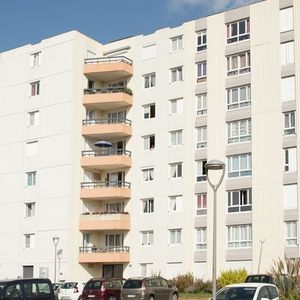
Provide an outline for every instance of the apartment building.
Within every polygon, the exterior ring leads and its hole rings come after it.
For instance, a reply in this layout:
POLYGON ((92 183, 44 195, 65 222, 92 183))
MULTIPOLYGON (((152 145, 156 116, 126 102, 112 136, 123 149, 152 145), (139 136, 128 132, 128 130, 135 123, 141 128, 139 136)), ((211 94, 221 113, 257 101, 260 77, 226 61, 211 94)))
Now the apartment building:
POLYGON ((243 267, 251 273, 268 271, 274 260, 280 257, 299 257, 298 200, 299 122, 297 117, 300 87, 300 4, 298 0, 267 0, 187 22, 178 27, 161 29, 152 34, 131 37, 103 45, 77 32, 70 32, 0 54, 0 118, 2 129, 0 147, 1 166, 0 235, 4 246, 0 250, 0 277, 27 276, 46 276, 54 279, 55 251, 52 238, 58 236, 57 279, 87 279, 93 276, 130 276, 160 274, 168 278, 189 272, 200 278, 210 278, 212 266, 212 232, 213 194, 208 184, 204 164, 211 159, 220 159, 226 163, 226 175, 218 191, 217 230, 217 271, 243 267))

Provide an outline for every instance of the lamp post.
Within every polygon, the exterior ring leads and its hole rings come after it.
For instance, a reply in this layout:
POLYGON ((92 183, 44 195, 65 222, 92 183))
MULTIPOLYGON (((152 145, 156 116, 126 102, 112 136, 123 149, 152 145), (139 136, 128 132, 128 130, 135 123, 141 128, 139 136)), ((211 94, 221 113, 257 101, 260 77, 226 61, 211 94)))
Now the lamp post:
POLYGON ((58 273, 59 271, 58 281, 60 281, 60 264, 62 256, 63 251, 64 250, 60 249, 57 251, 58 265, 58 273))
POLYGON ((209 184, 213 190, 214 194, 213 218, 213 245, 212 278, 213 289, 212 294, 212 300, 216 300, 216 264, 217 234, 217 227, 216 229, 217 221, 216 223, 217 215, 217 191, 221 184, 223 180, 225 172, 225 163, 219 160, 210 160, 205 164, 205 168, 207 171, 207 179, 209 184), (213 184, 209 177, 209 170, 222 170, 222 173, 220 178, 217 184, 213 184))
POLYGON ((53 244, 55 248, 55 252, 54 267, 54 283, 56 283, 56 267, 57 251, 57 246, 59 241, 59 237, 53 237, 52 240, 53 240, 53 244))

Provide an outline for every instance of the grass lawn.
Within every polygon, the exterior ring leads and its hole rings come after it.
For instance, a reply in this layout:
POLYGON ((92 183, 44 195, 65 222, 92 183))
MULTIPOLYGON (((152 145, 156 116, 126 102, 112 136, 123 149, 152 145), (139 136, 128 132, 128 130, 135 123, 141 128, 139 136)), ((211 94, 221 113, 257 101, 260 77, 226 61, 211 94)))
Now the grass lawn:
POLYGON ((191 299, 204 300, 208 300, 211 296, 211 294, 203 293, 180 293, 179 295, 179 299, 182 300, 191 299))

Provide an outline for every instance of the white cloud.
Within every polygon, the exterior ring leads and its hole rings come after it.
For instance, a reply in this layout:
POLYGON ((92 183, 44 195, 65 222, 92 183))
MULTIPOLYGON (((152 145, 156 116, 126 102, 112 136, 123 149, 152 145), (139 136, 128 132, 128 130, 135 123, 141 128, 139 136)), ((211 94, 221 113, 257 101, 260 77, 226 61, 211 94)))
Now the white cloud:
POLYGON ((214 12, 229 8, 231 8, 239 6, 248 4, 252 2, 254 2, 254 0, 204 0, 168 0, 168 7, 169 11, 179 13, 183 10, 187 8, 188 9, 199 7, 199 8, 208 10, 210 12, 214 12))

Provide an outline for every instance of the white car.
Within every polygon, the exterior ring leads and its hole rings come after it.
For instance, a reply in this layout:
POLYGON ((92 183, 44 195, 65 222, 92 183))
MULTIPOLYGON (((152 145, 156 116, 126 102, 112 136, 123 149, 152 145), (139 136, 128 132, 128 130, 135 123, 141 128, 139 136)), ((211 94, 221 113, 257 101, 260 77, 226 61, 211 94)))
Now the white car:
POLYGON ((58 300, 80 300, 81 298, 82 292, 85 285, 85 282, 81 281, 73 281, 71 282, 64 282, 61 286, 58 293, 58 300))
POLYGON ((234 284, 226 286, 218 291, 216 295, 216 300, 279 300, 279 294, 278 290, 276 286, 272 284, 262 283, 242 283, 238 284, 234 284))

